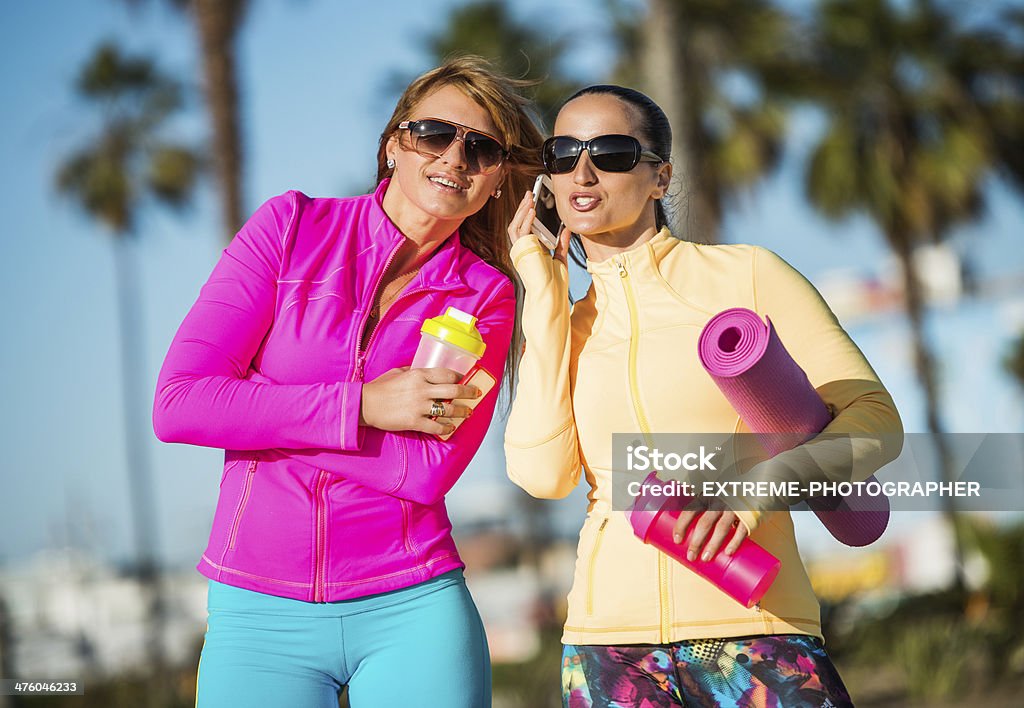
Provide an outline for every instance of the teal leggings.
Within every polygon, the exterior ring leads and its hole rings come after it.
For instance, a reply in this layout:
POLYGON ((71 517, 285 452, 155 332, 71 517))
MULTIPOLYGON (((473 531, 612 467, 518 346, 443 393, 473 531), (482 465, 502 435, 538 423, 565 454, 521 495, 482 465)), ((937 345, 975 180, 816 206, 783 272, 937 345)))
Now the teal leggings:
POLYGON ((268 708, 337 708, 340 688, 347 683, 351 708, 370 708, 414 705, 424 708, 488 708, 491 704, 491 669, 484 628, 459 568, 412 587, 352 600, 329 603, 312 603, 245 590, 210 580, 208 596, 208 627, 199 665, 196 706, 203 708, 230 706, 262 706, 268 708))

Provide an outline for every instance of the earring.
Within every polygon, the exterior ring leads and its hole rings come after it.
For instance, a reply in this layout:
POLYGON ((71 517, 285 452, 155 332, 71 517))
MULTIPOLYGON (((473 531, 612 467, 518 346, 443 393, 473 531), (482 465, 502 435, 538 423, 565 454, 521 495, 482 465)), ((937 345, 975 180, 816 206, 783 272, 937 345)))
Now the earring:
POLYGON ((388 169, 392 169, 394 168, 396 164, 394 159, 390 158, 388 158, 386 162, 386 165, 388 169))
POLYGON ((501 188, 497 188, 493 194, 492 192, 492 197, 496 199, 500 198, 502 192, 501 188))

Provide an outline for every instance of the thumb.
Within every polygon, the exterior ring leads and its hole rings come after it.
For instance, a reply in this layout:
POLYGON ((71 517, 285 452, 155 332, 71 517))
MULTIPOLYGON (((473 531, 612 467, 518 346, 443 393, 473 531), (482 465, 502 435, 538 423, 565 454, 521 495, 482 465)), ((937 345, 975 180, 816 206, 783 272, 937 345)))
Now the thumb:
POLYGON ((567 264, 567 257, 569 248, 571 233, 567 227, 563 225, 558 237, 558 240, 553 254, 555 259, 567 264))

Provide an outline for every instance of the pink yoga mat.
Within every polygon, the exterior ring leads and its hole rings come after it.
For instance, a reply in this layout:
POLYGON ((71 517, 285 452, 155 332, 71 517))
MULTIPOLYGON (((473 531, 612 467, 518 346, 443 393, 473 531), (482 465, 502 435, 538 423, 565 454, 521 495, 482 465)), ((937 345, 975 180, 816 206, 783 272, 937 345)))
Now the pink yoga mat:
MULTIPOLYGON (((810 383, 805 373, 788 353, 769 320, 764 321, 753 311, 743 308, 733 308, 720 312, 707 323, 699 338, 698 353, 704 367, 749 429, 757 434, 766 452, 771 456, 804 443, 825 428, 831 420, 830 412, 810 383)), ((834 498, 811 498, 806 501, 835 539, 849 546, 865 546, 877 540, 886 528, 890 512, 888 499, 884 496, 871 497, 843 497, 837 505, 834 498)))

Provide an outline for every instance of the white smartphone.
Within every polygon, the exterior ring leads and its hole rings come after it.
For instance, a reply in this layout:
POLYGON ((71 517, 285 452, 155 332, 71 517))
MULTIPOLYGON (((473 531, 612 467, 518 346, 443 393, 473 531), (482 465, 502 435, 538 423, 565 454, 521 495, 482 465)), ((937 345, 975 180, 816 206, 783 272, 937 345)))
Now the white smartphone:
POLYGON ((556 210, 555 199, 550 178, 545 174, 541 174, 536 179, 533 190, 533 197, 535 208, 535 217, 532 230, 547 247, 552 250, 556 248, 558 235, 561 229, 561 221, 556 210))

